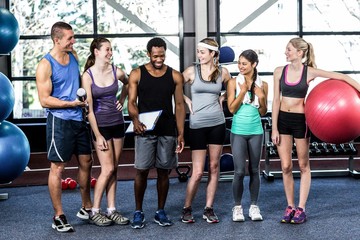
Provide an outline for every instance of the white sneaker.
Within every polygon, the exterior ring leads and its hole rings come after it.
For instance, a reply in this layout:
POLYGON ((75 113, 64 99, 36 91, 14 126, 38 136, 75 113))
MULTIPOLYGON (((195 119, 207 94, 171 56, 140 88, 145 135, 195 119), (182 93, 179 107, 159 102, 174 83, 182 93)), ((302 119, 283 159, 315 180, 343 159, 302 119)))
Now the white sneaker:
POLYGON ((239 206, 234 206, 232 210, 233 214, 233 221, 237 222, 241 222, 245 221, 245 218, 243 214, 243 210, 241 205, 237 205, 239 206))
POLYGON ((249 211, 249 217, 250 217, 252 221, 262 221, 263 219, 262 215, 260 214, 260 210, 258 206, 256 205, 251 205, 249 211))

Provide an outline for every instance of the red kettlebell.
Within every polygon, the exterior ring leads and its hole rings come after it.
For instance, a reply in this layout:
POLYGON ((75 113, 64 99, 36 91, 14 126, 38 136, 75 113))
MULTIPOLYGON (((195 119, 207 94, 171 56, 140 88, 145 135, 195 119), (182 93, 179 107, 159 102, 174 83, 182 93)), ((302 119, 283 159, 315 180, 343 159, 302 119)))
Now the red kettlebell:
POLYGON ((96 178, 92 177, 91 176, 91 181, 90 182, 91 188, 94 188, 96 184, 97 180, 96 178))
POLYGON ((66 190, 68 188, 68 184, 63 178, 61 181, 62 190, 66 190))
POLYGON ((68 188, 71 189, 75 189, 77 186, 77 182, 75 180, 71 179, 68 183, 68 188))

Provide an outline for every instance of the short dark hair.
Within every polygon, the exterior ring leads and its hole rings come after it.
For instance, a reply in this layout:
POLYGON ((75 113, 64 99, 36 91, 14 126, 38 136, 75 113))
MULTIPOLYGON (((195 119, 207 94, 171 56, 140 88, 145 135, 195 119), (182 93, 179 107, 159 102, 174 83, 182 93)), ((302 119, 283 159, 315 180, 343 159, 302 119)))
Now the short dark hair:
POLYGON ((72 26, 67 23, 59 21, 54 24, 53 25, 51 29, 51 38, 54 42, 54 38, 59 38, 60 40, 63 36, 63 31, 61 30, 72 30, 72 26))
POLYGON ((167 48, 166 42, 161 38, 157 37, 153 38, 147 43, 147 50, 150 54, 151 53, 152 47, 164 47, 165 51, 167 48))

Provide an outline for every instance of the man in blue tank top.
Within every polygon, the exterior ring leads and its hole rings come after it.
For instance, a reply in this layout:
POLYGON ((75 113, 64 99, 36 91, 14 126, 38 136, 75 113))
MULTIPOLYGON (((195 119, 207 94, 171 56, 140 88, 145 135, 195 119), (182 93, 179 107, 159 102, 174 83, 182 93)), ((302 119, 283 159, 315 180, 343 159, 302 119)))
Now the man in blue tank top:
POLYGON ((78 179, 82 200, 82 207, 77 214, 78 217, 85 220, 89 218, 87 210, 91 209, 92 205, 90 197, 90 176, 92 163, 90 138, 86 123, 83 119, 82 109, 87 103, 78 100, 76 93, 80 86, 80 75, 77 55, 73 48, 75 42, 73 29, 69 24, 62 22, 57 22, 52 26, 51 35, 54 45, 50 52, 45 55, 43 59, 39 62, 36 72, 36 83, 40 102, 47 112, 47 121, 46 130, 48 159, 51 162, 48 181, 48 185, 51 199, 55 212, 54 214, 52 227, 59 232, 73 232, 74 228, 68 223, 63 211, 61 200, 62 188, 62 176, 67 162, 71 160, 73 154, 76 155, 79 165, 78 179))
POLYGON ((152 38, 147 45, 147 50, 150 62, 135 69, 130 74, 129 79, 128 102, 128 111, 134 125, 135 139, 135 161, 136 175, 134 185, 135 193, 136 209, 131 226, 135 229, 143 228, 145 219, 142 207, 145 192, 147 184, 147 179, 150 169, 155 167, 157 171, 158 209, 155 214, 154 221, 161 226, 169 226, 173 224, 166 214, 164 209, 169 187, 169 173, 171 169, 177 166, 177 153, 183 152, 184 144, 184 131, 185 111, 183 95, 183 78, 181 73, 164 64, 165 59, 166 45, 165 41, 160 38, 152 38), (148 132, 145 126, 139 119, 139 114, 159 110, 163 110, 155 126, 154 130, 148 132), (173 112, 172 99, 174 97, 175 111, 175 116, 173 112))

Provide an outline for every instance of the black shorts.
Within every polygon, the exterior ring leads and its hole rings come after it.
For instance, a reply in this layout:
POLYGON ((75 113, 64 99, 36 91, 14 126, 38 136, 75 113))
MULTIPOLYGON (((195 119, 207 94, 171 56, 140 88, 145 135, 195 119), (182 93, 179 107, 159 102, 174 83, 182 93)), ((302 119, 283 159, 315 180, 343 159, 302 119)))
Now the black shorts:
POLYGON ((216 126, 200 128, 198 129, 191 129, 191 127, 189 132, 190 140, 190 149, 193 150, 205 150, 209 144, 222 145, 224 144, 226 130, 226 126, 225 123, 216 126))
POLYGON ((278 128, 279 134, 290 135, 291 135, 295 138, 301 139, 310 137, 310 131, 306 123, 305 114, 301 113, 292 113, 281 111, 279 112, 278 121, 278 128))
MULTIPOLYGON (((115 138, 115 139, 122 138, 125 136, 125 124, 123 123, 118 125, 103 127, 98 127, 99 131, 101 134, 105 139, 105 140, 109 140, 115 138)), ((94 133, 92 131, 92 137, 93 141, 96 141, 96 138, 94 133)))
POLYGON ((85 121, 64 120, 56 117, 51 113, 49 113, 47 119, 46 132, 47 138, 47 142, 48 160, 55 162, 65 162, 70 161, 73 154, 78 155, 84 155, 91 154, 91 146, 89 130, 85 121))

